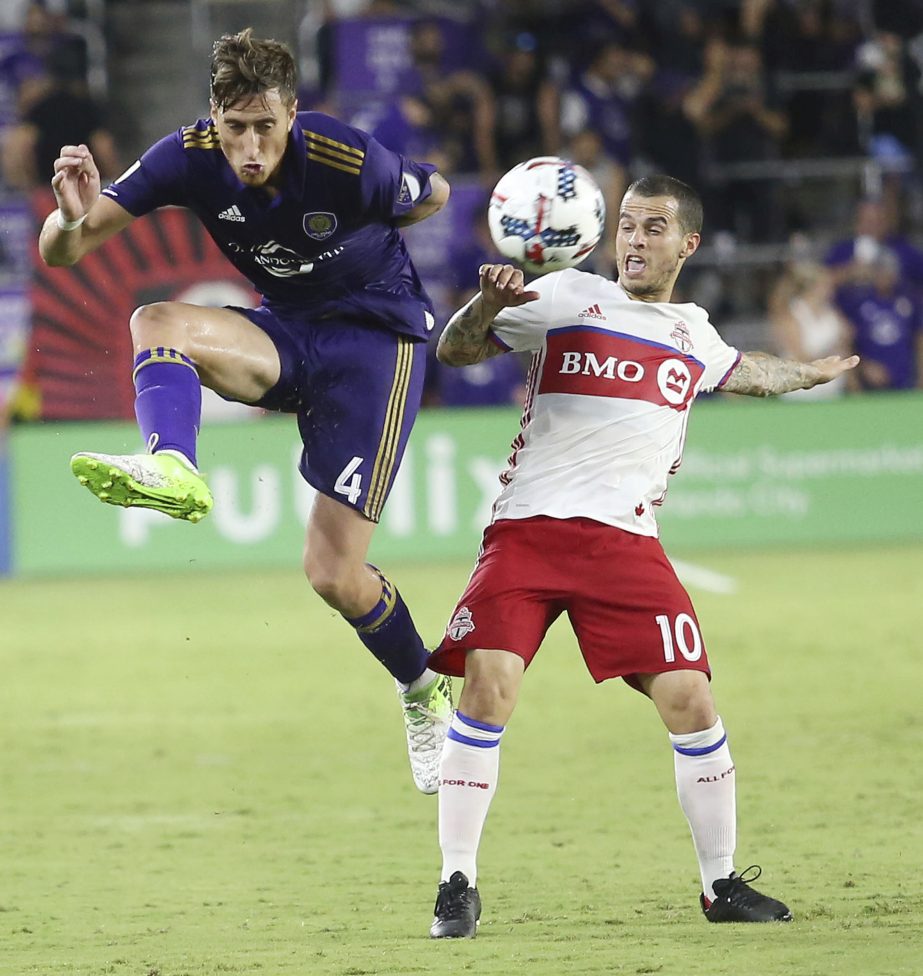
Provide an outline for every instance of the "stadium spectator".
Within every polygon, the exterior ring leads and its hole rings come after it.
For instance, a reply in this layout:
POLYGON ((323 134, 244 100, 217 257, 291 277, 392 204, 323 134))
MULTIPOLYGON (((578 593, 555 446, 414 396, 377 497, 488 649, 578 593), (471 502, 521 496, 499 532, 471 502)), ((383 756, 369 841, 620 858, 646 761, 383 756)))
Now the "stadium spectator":
POLYGON ((742 32, 761 47, 768 71, 775 74, 782 73, 789 77, 789 90, 783 105, 789 121, 784 151, 790 156, 820 156, 857 155, 860 151, 851 83, 856 48, 862 37, 856 11, 845 4, 837 5, 826 0, 801 0, 797 3, 758 0, 743 7, 742 32))
POLYGON ((454 158, 443 149, 442 138, 432 108, 422 97, 408 94, 386 104, 373 113, 374 124, 368 129, 374 138, 393 151, 412 158, 425 158, 431 161, 440 172, 448 172, 453 168, 454 158))
POLYGON ((103 502, 154 509, 195 523, 209 512, 213 498, 195 463, 203 384, 228 399, 296 415, 304 445, 300 471, 317 492, 308 520, 303 567, 313 589, 354 628, 358 638, 399 682, 414 780, 422 792, 435 792, 439 751, 451 710, 450 683, 428 669, 428 654, 395 585, 366 561, 366 553, 415 419, 425 371, 425 343, 434 321, 431 304, 410 261, 398 228, 434 215, 448 199, 448 185, 431 167, 395 155, 363 133, 329 116, 295 110, 295 62, 284 44, 253 38, 249 29, 217 41, 211 63, 210 115, 161 140, 101 195, 98 168, 86 147, 64 146, 51 183, 59 206, 45 221, 39 240, 41 256, 50 265, 72 265, 137 218, 163 205, 184 205, 193 210, 223 252, 264 297, 258 309, 208 308, 172 301, 143 306, 132 315, 137 418, 148 453, 124 456, 82 453, 71 459, 75 476, 103 502))
POLYGON ((834 243, 825 255, 825 263, 831 268, 838 291, 852 284, 866 284, 868 279, 868 265, 883 247, 897 255, 903 281, 912 288, 923 289, 923 252, 904 234, 898 230, 895 201, 876 197, 866 197, 856 204, 853 235, 834 243))
POLYGON ((857 377, 861 389, 871 391, 912 389, 923 385, 923 305, 918 291, 910 289, 902 280, 900 260, 896 253, 884 247, 878 249, 863 266, 863 277, 841 291, 839 305, 852 327, 854 351, 862 357, 857 377))
POLYGON ((601 137, 606 154, 627 172, 632 161, 635 149, 633 131, 635 105, 645 86, 653 75, 655 68, 653 60, 642 52, 626 48, 612 41, 605 41, 598 44, 596 51, 590 55, 586 69, 577 73, 562 94, 561 111, 561 129, 566 140, 588 127, 595 129, 601 137))
POLYGON ((895 141, 905 154, 916 144, 916 121, 911 93, 920 77, 919 71, 915 69, 901 37, 889 32, 880 31, 860 45, 856 55, 858 75, 853 95, 858 121, 860 143, 872 153, 880 152, 882 143, 886 145, 895 141))
POLYGON ((494 139, 495 107, 490 88, 484 76, 474 69, 446 71, 443 61, 444 39, 439 23, 431 19, 423 19, 413 25, 410 38, 412 68, 403 79, 400 88, 402 92, 422 98, 428 105, 439 130, 441 145, 451 160, 453 172, 479 173, 488 181, 498 174, 494 139))
MULTIPOLYGON (((521 405, 525 395, 526 368, 520 356, 496 357, 460 368, 443 365, 433 356, 431 363, 435 404, 452 407, 521 405)), ((452 252, 451 258, 454 280, 454 286, 447 297, 449 310, 458 308, 474 297, 478 290, 471 283, 477 282, 480 266, 501 260, 489 233, 486 202, 477 209, 473 238, 458 241, 452 252)))
POLYGON ((39 185, 46 185, 54 174, 54 164, 62 145, 88 145, 102 177, 112 179, 118 175, 120 167, 114 138, 106 123, 103 109, 87 94, 85 82, 74 74, 70 59, 52 55, 49 67, 49 74, 42 93, 34 97, 18 124, 12 127, 5 137, 2 154, 4 180, 10 187, 21 190, 30 190, 39 185))
POLYGON ((601 137, 595 128, 587 128, 574 133, 565 147, 565 156, 586 169, 591 174, 603 193, 607 214, 603 240, 585 261, 585 270, 598 270, 605 274, 611 273, 615 260, 615 231, 617 224, 614 218, 627 182, 627 172, 606 154, 601 137))
POLYGON ((19 113, 25 113, 35 100, 44 93, 46 80, 53 63, 66 66, 70 75, 86 80, 86 48, 83 39, 67 30, 65 12, 44 3, 32 2, 22 12, 21 43, 0 61, 0 81, 4 88, 15 93, 16 107, 19 113))
POLYGON ((553 154, 559 148, 559 90, 549 78, 535 36, 527 32, 518 32, 504 39, 497 66, 489 77, 495 105, 495 141, 498 166, 505 171, 523 160, 536 156, 553 154))
POLYGON ((657 74, 639 100, 638 117, 644 121, 638 128, 638 153, 644 165, 656 171, 675 173, 677 178, 691 185, 700 185, 702 178, 702 147, 698 129, 686 110, 686 99, 695 84, 687 75, 670 70, 661 70, 657 74))
POLYGON ((778 237, 784 228, 780 225, 774 180, 771 173, 742 176, 735 164, 766 163, 780 156, 780 146, 788 125, 785 116, 780 110, 769 79, 763 68, 760 50, 755 44, 738 39, 728 43, 718 40, 711 42, 707 48, 705 72, 698 85, 685 97, 686 113, 698 127, 712 172, 715 191, 709 200, 716 227, 732 233, 742 240, 761 241, 778 237))
MULTIPOLYGON (((835 355, 845 357, 851 353, 851 330, 833 300, 834 288, 832 276, 827 268, 815 262, 799 261, 791 266, 780 280, 775 290, 774 299, 770 303, 770 319, 775 340, 776 351, 784 358, 802 361, 809 361, 835 355)), ((832 399, 846 392, 847 382, 855 373, 841 375, 827 383, 805 390, 799 390, 786 394, 784 398, 799 399, 832 399)))
POLYGON ((674 753, 676 787, 693 836, 702 882, 701 907, 709 922, 790 921, 789 908, 749 887, 759 872, 736 872, 735 768, 709 685, 710 668, 692 604, 660 547, 654 513, 681 458, 688 412, 699 390, 716 388, 751 396, 778 394, 831 381, 857 362, 833 357, 803 364, 760 353, 741 353, 725 344, 698 306, 670 304, 675 280, 700 243, 702 208, 696 192, 667 176, 633 182, 622 201, 618 227, 619 283, 569 270, 540 277, 525 290, 522 273, 505 264, 481 268, 479 295, 454 314, 439 341, 439 359, 454 366, 480 362, 509 349, 538 355, 531 394, 475 568, 432 661, 437 670, 466 677, 461 699, 443 748, 439 794, 439 835, 443 864, 431 937, 474 937, 480 913, 476 858, 482 830, 497 785, 501 736, 515 706, 523 675, 553 621, 566 610, 594 680, 619 677, 651 698, 668 730, 674 753), (584 327, 574 326, 574 309, 593 310, 584 327))

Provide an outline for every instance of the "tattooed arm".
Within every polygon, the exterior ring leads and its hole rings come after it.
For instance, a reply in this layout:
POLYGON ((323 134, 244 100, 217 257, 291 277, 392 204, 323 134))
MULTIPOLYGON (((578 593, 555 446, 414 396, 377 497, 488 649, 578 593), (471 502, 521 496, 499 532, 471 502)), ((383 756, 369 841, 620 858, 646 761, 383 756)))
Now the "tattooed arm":
POLYGON ((831 381, 858 364, 859 356, 844 358, 833 356, 807 363, 779 358, 763 352, 750 352, 742 354, 739 362, 719 389, 723 391, 752 396, 770 396, 813 387, 831 381))
POLYGON ((505 307, 518 306, 539 298, 539 293, 534 291, 524 291, 522 272, 509 265, 483 265, 479 270, 480 291, 470 302, 454 314, 440 337, 437 348, 437 359, 446 365, 463 366, 481 362, 504 351, 489 339, 490 327, 498 313, 505 307))

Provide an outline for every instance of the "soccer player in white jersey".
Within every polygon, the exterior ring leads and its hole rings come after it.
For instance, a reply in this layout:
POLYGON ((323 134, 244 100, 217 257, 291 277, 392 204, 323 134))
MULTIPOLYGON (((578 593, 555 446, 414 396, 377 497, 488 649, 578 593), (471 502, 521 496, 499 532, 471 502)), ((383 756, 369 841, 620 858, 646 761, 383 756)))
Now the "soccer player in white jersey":
POLYGON ((723 341, 700 306, 670 303, 677 276, 699 245, 703 206, 694 190, 669 176, 649 176, 632 183, 621 202, 617 232, 618 281, 571 269, 546 275, 525 288, 522 272, 506 264, 480 267, 480 293, 452 317, 439 342, 438 357, 447 364, 464 366, 510 350, 534 354, 522 422, 473 574, 431 662, 433 669, 465 678, 464 688, 441 755, 438 834, 444 862, 430 934, 434 938, 474 937, 480 915, 476 857, 481 833, 498 781, 500 740, 515 705, 524 673, 554 619, 567 612, 589 671, 597 682, 618 676, 651 699, 670 735, 679 800, 691 830, 702 883, 701 908, 709 922, 790 921, 788 906, 753 889, 759 868, 736 872, 735 768, 710 689, 710 667, 695 611, 660 545, 653 509, 664 501, 668 479, 680 466, 690 406, 698 393, 715 389, 753 396, 775 395, 828 382, 857 365, 858 357, 832 357, 808 363, 786 361, 764 353, 740 353, 723 341))

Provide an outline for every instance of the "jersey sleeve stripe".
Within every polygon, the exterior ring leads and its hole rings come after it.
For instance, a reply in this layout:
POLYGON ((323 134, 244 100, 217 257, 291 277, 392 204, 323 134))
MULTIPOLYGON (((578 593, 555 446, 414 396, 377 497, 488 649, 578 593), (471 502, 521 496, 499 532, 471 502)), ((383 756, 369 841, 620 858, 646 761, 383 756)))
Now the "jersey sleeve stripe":
POLYGON ((356 162, 361 162, 365 156, 364 150, 359 149, 309 130, 302 130, 307 141, 316 143, 318 148, 328 146, 354 157, 356 162))
POLYGON ((341 152, 337 150, 308 141, 307 146, 307 150, 323 155, 331 159, 335 159, 348 164, 353 167, 361 168, 362 164, 362 160, 358 160, 354 157, 341 152))
POLYGON ((361 169, 354 166, 344 164, 312 152, 307 152, 307 159, 318 162, 335 169, 354 175, 360 175, 361 169))
POLYGON ((721 379, 717 385, 716 389, 720 389, 728 380, 731 374, 741 361, 742 354, 738 351, 734 362, 721 379))
POLYGON ((407 396, 409 389, 416 343, 404 337, 399 337, 394 376, 388 402, 385 421, 374 466, 364 513, 371 521, 377 522, 380 517, 387 488, 393 472, 400 438, 407 396))

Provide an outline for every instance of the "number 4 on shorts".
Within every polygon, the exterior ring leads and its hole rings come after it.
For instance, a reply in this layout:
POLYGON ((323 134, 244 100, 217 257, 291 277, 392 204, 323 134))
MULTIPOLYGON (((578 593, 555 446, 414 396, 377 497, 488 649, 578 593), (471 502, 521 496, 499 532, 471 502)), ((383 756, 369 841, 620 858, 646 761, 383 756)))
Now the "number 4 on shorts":
POLYGON ((336 481, 334 487, 335 492, 346 496, 351 504, 355 505, 360 497, 362 477, 356 470, 365 460, 361 457, 353 457, 341 472, 336 481))

